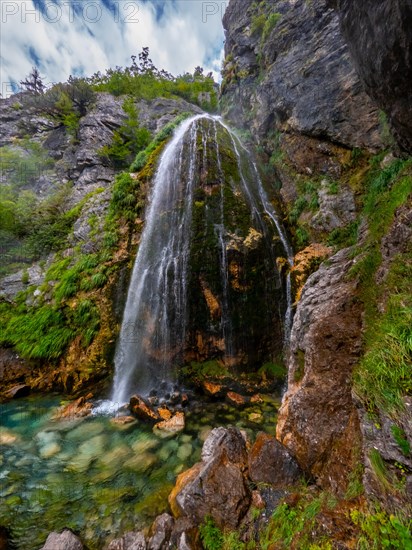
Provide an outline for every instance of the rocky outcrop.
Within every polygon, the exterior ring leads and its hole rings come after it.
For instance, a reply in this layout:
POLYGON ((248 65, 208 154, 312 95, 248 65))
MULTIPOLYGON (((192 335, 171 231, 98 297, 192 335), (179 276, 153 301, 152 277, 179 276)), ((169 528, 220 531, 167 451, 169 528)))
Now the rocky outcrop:
POLYGON ((275 488, 283 488, 298 482, 302 476, 302 472, 295 460, 284 446, 272 436, 262 432, 257 435, 256 440, 249 453, 248 465, 249 469, 249 476, 252 481, 256 483, 269 483, 275 488))
POLYGON ((44 546, 43 546, 41 550, 83 550, 83 546, 78 538, 73 532, 68 529, 64 529, 61 533, 52 532, 49 535, 44 546))
POLYGON ((337 7, 340 17, 342 31, 347 43, 358 74, 366 91, 387 115, 396 140, 404 151, 412 153, 412 91, 411 87, 412 73, 412 0, 367 0, 360 2, 353 0, 330 0, 330 4, 337 7))
POLYGON ((279 412, 277 437, 293 454, 304 471, 315 478, 322 487, 341 493, 345 491, 348 482, 347 477, 359 454, 361 446, 361 439, 358 415, 352 397, 351 372, 361 353, 362 323, 361 319, 362 307, 356 296, 356 282, 346 276, 354 260, 349 259, 350 249, 344 249, 328 260, 328 265, 322 264, 319 270, 310 276, 303 290, 301 299, 298 305, 291 334, 288 383, 288 389, 279 412))
POLYGON ((207 516, 211 516, 218 526, 236 529, 249 508, 250 502, 250 493, 244 475, 247 464, 246 444, 239 430, 232 428, 227 429, 217 428, 211 432, 204 444, 202 452, 202 462, 197 464, 179 476, 175 487, 169 497, 169 502, 174 516, 178 518, 185 517, 192 521, 195 526, 201 524, 207 516))
POLYGON ((122 537, 111 542, 106 550, 146 550, 147 548, 145 536, 142 532, 129 532, 122 537))
POLYGON ((223 92, 223 112, 236 124, 249 128, 259 142, 278 130, 327 140, 350 147, 363 147, 377 150, 381 145, 377 112, 377 108, 363 90, 340 29, 338 16, 325 0, 314 0, 310 3, 303 0, 277 0, 266 4, 253 2, 249 0, 231 0, 223 19, 226 35, 223 92), (265 24, 271 18, 272 23, 265 24))

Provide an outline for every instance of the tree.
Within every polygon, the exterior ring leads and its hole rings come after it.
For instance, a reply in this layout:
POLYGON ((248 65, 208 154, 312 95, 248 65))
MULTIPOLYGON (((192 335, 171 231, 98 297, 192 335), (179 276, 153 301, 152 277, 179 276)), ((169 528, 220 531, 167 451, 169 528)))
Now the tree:
POLYGON ((78 113, 82 118, 87 112, 88 108, 92 105, 95 100, 95 94, 91 87, 86 80, 82 78, 78 78, 70 76, 66 85, 65 86, 65 92, 73 104, 78 113))
POLYGON ((30 93, 34 95, 42 95, 45 90, 45 86, 40 75, 39 71, 37 67, 33 67, 31 72, 26 79, 20 82, 20 84, 25 91, 30 93))

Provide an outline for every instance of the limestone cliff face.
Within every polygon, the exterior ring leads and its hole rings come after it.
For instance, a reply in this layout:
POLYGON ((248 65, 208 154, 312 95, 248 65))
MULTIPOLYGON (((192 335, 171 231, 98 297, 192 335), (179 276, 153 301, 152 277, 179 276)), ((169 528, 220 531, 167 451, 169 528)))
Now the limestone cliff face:
POLYGON ((401 148, 410 153, 412 152, 412 36, 412 0, 368 0, 361 2, 354 0, 334 0, 330 3, 336 6, 340 17, 342 31, 347 43, 358 74, 367 93, 388 116, 395 137, 401 148))
POLYGON ((277 436, 294 454, 305 471, 309 473, 324 487, 343 494, 347 487, 347 476, 360 456, 361 437, 358 417, 352 395, 352 369, 361 355, 362 339, 361 304, 356 295, 356 282, 346 277, 353 262, 349 257, 349 250, 345 249, 333 256, 327 265, 323 264, 318 271, 311 275, 306 283, 296 312, 290 341, 288 387, 280 412, 277 428, 277 436))
POLYGON ((249 128, 258 141, 277 131, 296 133, 331 141, 350 147, 364 147, 377 150, 381 145, 377 109, 362 88, 340 29, 337 13, 327 6, 326 0, 305 1, 277 0, 266 4, 253 2, 249 0, 239 0, 230 2, 223 20, 226 33, 224 76, 222 95, 224 114, 232 120, 235 125, 249 128))

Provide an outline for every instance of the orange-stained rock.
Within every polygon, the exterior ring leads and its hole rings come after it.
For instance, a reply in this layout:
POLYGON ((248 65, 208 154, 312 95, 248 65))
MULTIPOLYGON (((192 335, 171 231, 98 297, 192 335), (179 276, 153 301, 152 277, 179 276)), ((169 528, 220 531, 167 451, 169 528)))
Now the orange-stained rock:
POLYGON ((170 433, 170 434, 179 432, 185 429, 185 416, 183 412, 178 411, 170 418, 157 423, 154 427, 154 430, 159 430, 163 432, 170 433))
POLYGON ((190 482, 196 478, 200 471, 203 463, 196 463, 193 467, 185 471, 178 476, 174 487, 169 495, 168 499, 170 507, 174 517, 178 518, 182 515, 182 511, 179 505, 176 501, 176 497, 179 495, 183 488, 187 486, 190 482))
POLYGON ((172 412, 166 406, 162 406, 162 407, 157 408, 157 412, 162 420, 169 420, 172 416, 172 412))
POLYGON ((130 409, 133 414, 142 420, 146 421, 157 422, 160 418, 159 414, 143 400, 140 396, 135 395, 130 398, 130 409))
POLYGON ((200 282, 203 294, 208 307, 211 318, 215 320, 220 319, 221 315, 221 308, 220 304, 218 300, 212 292, 206 282, 200 277, 200 282))
POLYGON ((252 396, 250 402, 251 400, 251 403, 256 403, 260 404, 263 403, 263 399, 262 398, 259 394, 256 394, 252 396))
POLYGON ((93 406, 91 402, 86 401, 86 397, 80 397, 75 401, 68 404, 62 407, 60 407, 53 417, 54 420, 65 420, 69 419, 80 418, 90 415, 93 406))
POLYGON ((221 529, 236 529, 250 507, 251 496, 247 481, 245 477, 247 458, 245 442, 239 430, 235 428, 215 428, 209 435, 203 446, 201 458, 203 460, 179 476, 175 487, 169 497, 169 501, 173 514, 178 518, 186 518, 197 525, 203 522, 209 515, 221 529))
POLYGON ((213 397, 217 397, 218 395, 222 394, 223 388, 221 385, 212 382, 206 381, 202 382, 202 386, 206 394, 213 397))
POLYGON ((227 400, 232 404, 236 406, 243 406, 247 403, 246 402, 245 398, 239 394, 234 392, 228 392, 226 396, 227 400))
POLYGON ((296 302, 300 300, 302 290, 305 283, 309 276, 319 267, 320 263, 331 255, 332 249, 321 244, 314 243, 310 245, 296 255, 294 259, 294 264, 291 270, 291 276, 295 290, 296 302))
POLYGON ((356 299, 358 282, 346 275, 355 261, 350 258, 349 250, 345 248, 330 258, 328 264, 323 263, 318 271, 306 283, 294 317, 293 327, 290 339, 290 351, 288 361, 288 390, 283 399, 278 418, 276 431, 277 437, 291 452, 305 472, 314 478, 321 487, 339 494, 344 494, 349 484, 348 475, 359 461, 358 455, 361 444, 360 428, 356 405, 352 396, 352 369, 358 363, 362 350, 362 302, 356 299))

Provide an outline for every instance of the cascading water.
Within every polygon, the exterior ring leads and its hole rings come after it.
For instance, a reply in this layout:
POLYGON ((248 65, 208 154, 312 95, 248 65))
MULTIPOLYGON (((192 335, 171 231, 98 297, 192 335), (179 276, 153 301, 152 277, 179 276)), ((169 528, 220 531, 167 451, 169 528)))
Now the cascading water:
POLYGON ((156 378, 166 378, 166 373, 158 368, 164 368, 182 348, 186 323, 186 289, 187 267, 190 239, 191 208, 194 178, 195 140, 199 116, 183 122, 162 155, 155 179, 144 228, 130 283, 122 324, 115 355, 115 374, 112 401, 119 403, 125 402, 130 395, 132 385, 138 384, 139 391, 146 392, 156 384, 156 378), (183 157, 183 147, 188 132, 190 141, 190 155, 188 164, 183 157), (155 373, 151 367, 155 362, 156 366, 155 373))
POLYGON ((245 363, 253 356, 254 363, 273 351, 272 336, 276 331, 276 318, 283 318, 283 337, 288 338, 292 308, 291 304, 290 281, 283 281, 276 269, 275 256, 286 255, 290 265, 293 255, 285 233, 265 191, 256 166, 235 134, 217 117, 198 115, 183 122, 162 154, 154 180, 143 232, 130 283, 122 324, 115 355, 115 373, 112 402, 124 403, 135 390, 144 395, 162 383, 173 382, 173 365, 192 360, 206 360, 208 356, 219 357, 222 363, 245 363), (262 299, 267 311, 256 317, 257 299, 262 299), (283 250, 276 244, 279 239, 283 250))

